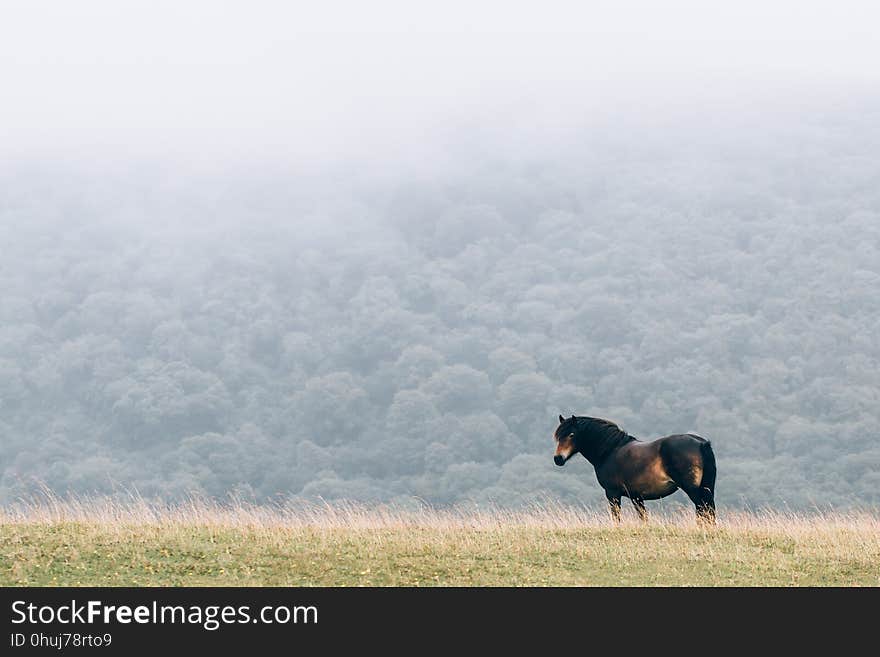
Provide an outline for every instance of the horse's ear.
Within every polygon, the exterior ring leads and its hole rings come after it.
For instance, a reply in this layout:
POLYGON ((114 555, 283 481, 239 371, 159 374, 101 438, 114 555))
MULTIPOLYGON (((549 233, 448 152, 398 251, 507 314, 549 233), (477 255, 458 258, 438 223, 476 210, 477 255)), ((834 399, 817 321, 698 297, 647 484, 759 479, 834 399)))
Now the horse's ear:
POLYGON ((565 419, 561 414, 559 416, 559 420, 560 424, 564 422, 565 420, 565 419))

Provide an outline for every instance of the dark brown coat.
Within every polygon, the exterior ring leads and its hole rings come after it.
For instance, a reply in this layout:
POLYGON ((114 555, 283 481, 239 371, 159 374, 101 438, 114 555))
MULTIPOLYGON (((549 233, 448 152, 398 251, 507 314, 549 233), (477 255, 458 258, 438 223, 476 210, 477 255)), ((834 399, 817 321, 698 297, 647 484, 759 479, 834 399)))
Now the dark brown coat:
POLYGON ((676 434, 648 442, 642 441, 625 432, 612 422, 598 418, 573 416, 565 419, 560 415, 560 424, 554 435, 556 443, 555 464, 562 466, 576 453, 580 453, 594 466, 597 478, 605 492, 615 521, 620 519, 620 501, 622 497, 629 497, 643 519, 647 517, 643 501, 663 498, 681 488, 695 504, 698 520, 715 523, 714 491, 716 474, 715 457, 709 441, 695 434, 676 434))

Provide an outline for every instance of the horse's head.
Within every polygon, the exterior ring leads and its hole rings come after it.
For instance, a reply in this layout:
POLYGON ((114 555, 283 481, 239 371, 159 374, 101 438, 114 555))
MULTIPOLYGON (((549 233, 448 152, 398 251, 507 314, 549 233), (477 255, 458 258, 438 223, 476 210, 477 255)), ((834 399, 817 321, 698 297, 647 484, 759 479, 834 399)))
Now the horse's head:
POLYGON ((564 418, 560 413, 559 418, 560 423, 555 432, 554 437, 556 444, 556 449, 554 457, 554 463, 559 466, 563 466, 578 450, 575 440, 575 433, 577 426, 576 418, 574 415, 570 418, 564 418))

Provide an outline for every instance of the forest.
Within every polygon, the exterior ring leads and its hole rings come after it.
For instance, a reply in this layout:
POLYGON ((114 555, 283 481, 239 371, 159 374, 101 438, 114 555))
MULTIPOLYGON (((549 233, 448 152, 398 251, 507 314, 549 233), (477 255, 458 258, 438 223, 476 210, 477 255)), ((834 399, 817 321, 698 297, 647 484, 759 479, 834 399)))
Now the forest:
MULTIPOLYGON (((0 179, 0 502, 8 503, 46 487, 60 494, 136 494, 170 500, 195 495, 213 498, 351 500, 369 503, 520 506, 549 499, 575 504, 605 505, 592 469, 583 458, 555 468, 552 435, 560 413, 609 418, 640 439, 693 431, 711 440, 718 458, 717 500, 720 508, 871 507, 880 502, 880 101, 736 116, 691 125, 687 116, 636 123, 625 118, 590 126, 540 148, 516 146, 519 135, 472 134, 449 158, 403 166, 230 167, 213 171, 185 171, 148 163, 89 169, 4 159, 0 179)), ((681 493, 659 505, 687 502, 681 493)))

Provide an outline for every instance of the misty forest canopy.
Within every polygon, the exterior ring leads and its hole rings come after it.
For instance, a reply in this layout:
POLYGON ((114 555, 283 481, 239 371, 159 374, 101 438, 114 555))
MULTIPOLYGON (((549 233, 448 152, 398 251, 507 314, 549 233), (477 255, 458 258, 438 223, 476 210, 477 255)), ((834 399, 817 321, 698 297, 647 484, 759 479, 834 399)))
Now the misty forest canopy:
POLYGON ((719 506, 880 505, 880 123, 873 107, 791 115, 772 126, 729 123, 692 131, 684 121, 673 131, 653 126, 591 131, 529 157, 479 141, 452 166, 305 174, 253 169, 201 177, 146 167, 92 174, 34 164, 5 164, 0 175, 0 501, 11 501, 43 484, 58 492, 113 493, 121 488, 170 499, 194 493, 222 497, 234 492, 263 502, 279 495, 333 500, 526 503, 546 496, 604 507, 604 499, 586 460, 555 468, 552 438, 559 412, 607 417, 642 439, 690 430, 711 439, 717 455, 719 506))

